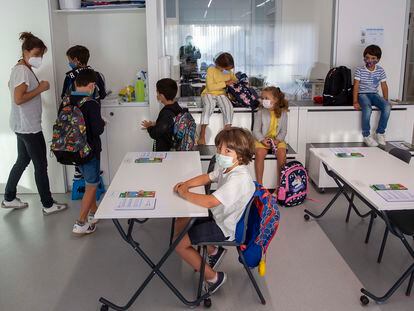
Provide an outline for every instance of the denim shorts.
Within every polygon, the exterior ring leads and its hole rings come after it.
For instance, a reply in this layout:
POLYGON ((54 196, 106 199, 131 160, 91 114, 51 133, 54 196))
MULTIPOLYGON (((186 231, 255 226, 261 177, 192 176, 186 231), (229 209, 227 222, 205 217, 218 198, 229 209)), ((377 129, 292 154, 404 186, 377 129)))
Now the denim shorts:
POLYGON ((100 178, 100 160, 99 160, 95 157, 88 162, 79 166, 79 168, 84 178, 86 186, 87 185, 92 186, 96 186, 99 184, 100 178))
POLYGON ((188 232, 189 237, 192 245, 196 245, 203 242, 205 243, 210 242, 219 242, 226 241, 227 239, 220 228, 216 223, 212 217, 206 217, 204 218, 200 218, 195 221, 193 225, 188 232))

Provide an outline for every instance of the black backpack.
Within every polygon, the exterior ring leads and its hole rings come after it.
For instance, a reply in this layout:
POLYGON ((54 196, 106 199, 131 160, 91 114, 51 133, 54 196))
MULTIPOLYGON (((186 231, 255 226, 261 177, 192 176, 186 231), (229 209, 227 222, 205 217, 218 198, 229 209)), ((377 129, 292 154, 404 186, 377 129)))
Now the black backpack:
POLYGON ((351 70, 344 66, 339 66, 341 67, 332 68, 328 73, 325 80, 323 95, 323 105, 328 106, 345 106, 352 105, 352 93, 351 70))

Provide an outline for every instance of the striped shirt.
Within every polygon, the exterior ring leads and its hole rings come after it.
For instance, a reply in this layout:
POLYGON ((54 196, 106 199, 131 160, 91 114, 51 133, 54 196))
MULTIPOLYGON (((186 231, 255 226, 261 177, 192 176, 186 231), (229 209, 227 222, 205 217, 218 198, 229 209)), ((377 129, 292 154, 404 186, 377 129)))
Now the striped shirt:
POLYGON ((356 67, 354 79, 359 81, 359 89, 358 93, 377 93, 379 84, 386 81, 386 75, 384 70, 381 66, 377 65, 373 71, 368 70, 365 66, 356 67))

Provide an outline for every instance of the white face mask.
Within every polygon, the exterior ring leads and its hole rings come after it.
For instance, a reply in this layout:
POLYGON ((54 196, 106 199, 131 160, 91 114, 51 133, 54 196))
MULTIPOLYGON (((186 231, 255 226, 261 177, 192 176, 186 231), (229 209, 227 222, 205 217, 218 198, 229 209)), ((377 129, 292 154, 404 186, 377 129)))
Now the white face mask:
POLYGON ((269 109, 273 108, 273 103, 272 105, 271 100, 265 99, 263 99, 262 102, 262 104, 265 109, 269 109))
POLYGON ((217 163, 221 168, 225 169, 230 168, 234 165, 233 160, 234 159, 230 156, 227 156, 220 154, 217 153, 216 155, 216 159, 217 163))
POLYGON ((39 68, 41 66, 42 62, 42 57, 30 57, 28 61, 28 64, 35 68, 39 68))

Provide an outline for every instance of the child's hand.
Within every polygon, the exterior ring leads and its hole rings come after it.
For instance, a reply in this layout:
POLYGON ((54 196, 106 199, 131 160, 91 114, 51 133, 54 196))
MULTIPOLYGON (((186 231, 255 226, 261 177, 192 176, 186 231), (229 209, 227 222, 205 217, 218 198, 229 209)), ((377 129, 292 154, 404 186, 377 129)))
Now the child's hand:
POLYGON ((231 80, 226 80, 228 81, 225 81, 226 86, 230 86, 235 84, 235 81, 231 80))
POLYGON ((361 110, 361 109, 360 105, 358 101, 357 101, 353 103, 353 105, 356 111, 357 110, 361 110))
POLYGON ((267 147, 270 147, 270 142, 269 138, 266 138, 262 140, 261 143, 267 147))
POLYGON ((184 182, 179 182, 179 183, 175 185, 173 189, 174 189, 174 192, 178 193, 178 188, 186 183, 184 182))
POLYGON ((182 183, 178 186, 177 191, 178 195, 183 198, 184 198, 185 195, 188 191, 188 187, 186 183, 182 183))
POLYGON ((155 125, 156 124, 152 121, 144 120, 143 122, 142 120, 141 126, 144 128, 148 128, 155 125))

